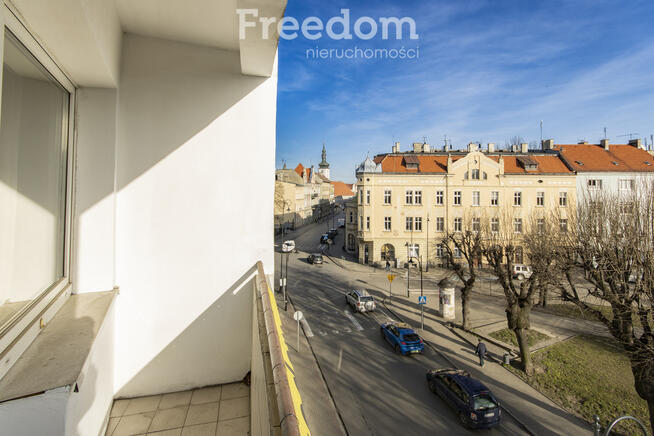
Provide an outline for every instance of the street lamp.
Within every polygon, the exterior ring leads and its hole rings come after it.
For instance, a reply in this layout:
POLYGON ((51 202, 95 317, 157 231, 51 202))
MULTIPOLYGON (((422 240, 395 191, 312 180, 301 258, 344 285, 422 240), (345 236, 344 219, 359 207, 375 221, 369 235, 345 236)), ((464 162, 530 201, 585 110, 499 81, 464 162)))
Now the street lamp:
POLYGON ((426 248, 427 252, 426 261, 427 259, 426 266, 426 271, 429 272, 429 225, 430 221, 429 214, 427 214, 427 220, 426 218, 427 226, 426 232, 427 240, 427 246, 426 248))
MULTIPOLYGON (((415 258, 418 262, 420 270, 420 296, 423 297, 423 283, 422 266, 422 262, 420 257, 414 256, 409 257, 409 262, 413 261, 411 260, 415 258)), ((420 303, 421 313, 421 330, 424 330, 424 305, 420 303)))

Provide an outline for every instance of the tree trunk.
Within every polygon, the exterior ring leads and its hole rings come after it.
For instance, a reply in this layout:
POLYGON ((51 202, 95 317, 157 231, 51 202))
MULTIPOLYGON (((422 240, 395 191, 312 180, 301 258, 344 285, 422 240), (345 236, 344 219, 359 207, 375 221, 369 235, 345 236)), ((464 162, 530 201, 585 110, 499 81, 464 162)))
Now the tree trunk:
POLYGON ((523 367, 524 372, 528 375, 532 375, 533 369, 528 341, 527 336, 528 329, 518 328, 514 330, 518 343, 520 351, 520 355, 523 367))
POLYGON ((542 307, 546 307, 547 301, 548 290, 546 286, 541 286, 539 290, 539 301, 538 305, 542 307))
POLYGON ((530 352, 527 337, 527 333, 530 327, 530 313, 532 304, 529 297, 525 299, 517 299, 508 306, 506 310, 508 325, 509 329, 515 333, 519 348, 524 372, 528 375, 532 375, 533 371, 530 352))
POLYGON ((650 424, 650 431, 654 431, 654 397, 648 399, 647 403, 648 403, 649 412, 650 424))
POLYGON ((462 302, 462 306, 463 328, 465 330, 470 330, 470 299, 470 295, 471 287, 465 286, 461 291, 462 302))
POLYGON ((654 428, 654 358, 652 358, 651 344, 651 340, 644 343, 640 342, 636 344, 637 348, 630 353, 631 366, 634 379, 634 385, 638 395, 648 403, 649 413, 649 419, 652 431, 654 428))

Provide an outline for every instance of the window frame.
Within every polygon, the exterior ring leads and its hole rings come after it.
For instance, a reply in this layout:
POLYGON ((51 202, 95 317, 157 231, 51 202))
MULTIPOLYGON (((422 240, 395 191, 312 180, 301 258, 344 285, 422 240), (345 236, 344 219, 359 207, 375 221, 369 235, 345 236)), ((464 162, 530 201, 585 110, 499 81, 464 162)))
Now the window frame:
POLYGON ((444 217, 436 217, 436 232, 444 232, 445 230, 445 221, 444 217))
POLYGON ((422 217, 414 217, 413 219, 414 231, 419 232, 423 231, 422 230, 422 217))
POLYGON ((472 191, 472 206, 475 207, 479 207, 480 205, 481 192, 479 191, 472 191))
POLYGON ((422 191, 420 190, 415 190, 414 193, 414 197, 413 204, 416 205, 422 205, 422 191))
POLYGON ((567 199, 567 191, 560 191, 559 194, 559 207, 567 207, 568 202, 567 199))
MULTIPOLYGON (((47 323, 56 313, 54 306, 61 307, 70 295, 72 290, 73 250, 73 209, 76 200, 75 185, 76 170, 75 161, 75 130, 77 90, 73 83, 51 56, 40 42, 19 19, 20 13, 10 4, 5 3, 0 18, 3 22, 0 44, 5 44, 5 29, 9 32, 68 94, 68 109, 62 113, 61 152, 65 154, 64 208, 63 245, 63 276, 36 295, 22 308, 0 325, 0 354, 9 349, 11 354, 18 349, 11 347, 14 342, 20 340, 24 347, 18 347, 22 350, 26 349, 39 333, 40 329, 31 328, 40 319, 47 323)), ((10 368, 22 353, 19 349, 18 354, 5 368, 10 368)), ((4 66, 4 55, 0 57, 4 66)), ((0 81, 0 92, 3 85, 0 81)), ((0 377, 3 375, 0 367, 0 377)))
POLYGON ((462 232, 462 226, 463 222, 461 217, 456 217, 454 218, 454 222, 453 229, 454 227, 454 232, 458 232, 458 233, 462 232))
POLYGON ((536 206, 539 207, 544 207, 545 199, 545 192, 543 191, 538 191, 536 197, 536 206))
POLYGON ((405 231, 413 231, 414 226, 413 221, 413 217, 405 217, 405 231))
POLYGON ((462 191, 458 190, 460 191, 453 191, 453 205, 456 206, 461 206, 462 204, 462 191))
POLYGON ((392 231, 392 217, 388 216, 385 216, 384 219, 384 231, 392 231))
POLYGON ((384 202, 383 204, 387 205, 391 205, 392 203, 392 190, 390 189, 385 189, 384 192, 384 202))
POLYGON ((413 205, 413 190, 406 190, 405 193, 405 205, 413 205))
POLYGON ((438 206, 442 206, 444 203, 444 195, 445 197, 444 191, 440 190, 437 190, 436 193, 435 200, 435 204, 438 206))
POLYGON ((513 206, 516 207, 521 207, 522 205, 522 191, 514 191, 514 202, 513 206))
POLYGON ((490 204, 491 206, 495 207, 499 206, 499 200, 500 196, 499 195, 499 191, 491 191, 491 195, 490 204))
POLYGON ((524 230, 523 227, 523 222, 522 218, 514 218, 513 222, 514 226, 514 234, 522 234, 524 230))

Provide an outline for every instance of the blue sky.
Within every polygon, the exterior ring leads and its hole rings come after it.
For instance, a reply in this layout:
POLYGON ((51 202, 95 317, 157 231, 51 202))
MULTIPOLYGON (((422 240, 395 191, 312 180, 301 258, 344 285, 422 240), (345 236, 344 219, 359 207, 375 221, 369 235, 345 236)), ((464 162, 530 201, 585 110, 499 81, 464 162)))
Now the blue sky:
POLYGON ((515 134, 529 141, 539 141, 540 135, 539 121, 544 120, 543 136, 559 143, 573 143, 582 138, 594 143, 603 137, 603 127, 613 143, 626 141, 622 134, 636 132, 649 138, 654 129, 654 1, 495 1, 373 0, 347 1, 290 0, 285 14, 301 20, 310 16, 320 17, 325 22, 345 8, 350 9, 352 26, 358 17, 412 17, 416 22, 419 39, 382 40, 380 34, 371 40, 334 41, 326 37, 312 42, 300 36, 293 40, 281 40, 279 48, 279 83, 277 129, 277 168, 285 160, 290 168, 300 162, 307 166, 319 164, 322 142, 326 143, 333 180, 354 181, 354 166, 370 155, 390 151, 393 139, 401 142, 403 150, 426 137, 430 144, 441 146, 446 134, 456 149, 471 141, 494 142, 502 145, 515 134), (306 49, 315 48, 420 48, 419 59, 348 60, 344 59, 307 59, 306 49))

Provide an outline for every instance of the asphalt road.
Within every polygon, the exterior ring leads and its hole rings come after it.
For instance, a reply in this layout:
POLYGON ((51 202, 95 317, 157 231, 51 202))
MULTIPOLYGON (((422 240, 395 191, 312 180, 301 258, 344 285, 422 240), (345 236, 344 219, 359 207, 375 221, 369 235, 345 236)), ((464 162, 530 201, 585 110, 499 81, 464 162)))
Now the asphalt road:
MULTIPOLYGON (((294 240, 299 253, 291 255, 288 266, 288 290, 296 309, 303 312, 314 336, 308 337, 349 435, 387 435, 480 434, 525 434, 518 424, 504 413, 500 427, 492 430, 471 431, 463 428, 454 412, 428 389, 425 376, 427 369, 451 367, 443 357, 427 346, 423 355, 406 356, 396 355, 388 343, 382 339, 379 327, 382 322, 397 319, 378 302, 378 311, 368 314, 355 313, 345 304, 345 293, 349 290, 362 287, 361 282, 367 278, 341 268, 325 257, 326 263, 320 266, 307 264, 306 258, 309 253, 320 251, 319 237, 332 223, 313 224, 294 240)), ((332 249, 343 245, 343 229, 340 228, 332 249)), ((312 428, 312 433, 320 435, 320 429, 312 428)), ((275 260, 279 263, 279 254, 275 260)))

